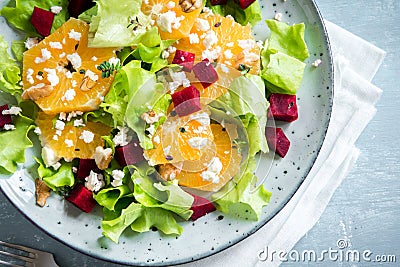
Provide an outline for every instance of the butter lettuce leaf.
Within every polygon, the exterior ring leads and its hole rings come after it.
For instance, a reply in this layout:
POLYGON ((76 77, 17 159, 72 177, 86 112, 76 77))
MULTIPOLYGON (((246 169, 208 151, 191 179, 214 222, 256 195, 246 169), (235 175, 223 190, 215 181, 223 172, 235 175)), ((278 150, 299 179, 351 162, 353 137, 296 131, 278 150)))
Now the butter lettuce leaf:
POLYGON ((245 26, 249 24, 253 26, 257 23, 262 20, 261 8, 258 0, 257 0, 244 10, 233 0, 228 0, 227 4, 223 5, 216 5, 212 6, 210 3, 210 0, 207 0, 206 5, 208 7, 215 13, 224 16, 231 15, 235 20, 237 22, 245 26))
POLYGON ((0 90, 7 92, 13 95, 22 93, 22 88, 19 84, 21 78, 20 67, 13 58, 9 55, 8 50, 9 46, 7 40, 6 42, 1 34, 0 36, 0 90))
POLYGON ((89 46, 96 47, 120 47, 136 45, 142 41, 142 36, 147 32, 150 20, 148 16, 141 12, 141 8, 142 0, 136 0, 129 1, 121 0, 97 0, 97 14, 91 18, 90 28, 89 29, 89 46))
POLYGON ((35 6, 49 11, 52 6, 61 6, 62 8, 61 12, 54 16, 54 20, 52 26, 51 33, 60 27, 69 17, 68 12, 68 8, 69 0, 16 0, 14 1, 10 1, 8 5, 4 7, 0 12, 0 15, 4 16, 7 19, 8 23, 17 29, 24 31, 30 36, 39 36, 39 34, 34 27, 30 21, 33 11, 35 6))
POLYGON ((34 122, 30 119, 21 115, 13 117, 13 123, 16 129, 8 131, 0 131, 0 174, 9 174, 14 173, 17 169, 17 165, 25 162, 25 150, 33 145, 31 141, 28 137, 28 132, 35 127, 31 124, 34 122))
POLYGON ((274 54, 280 52, 297 59, 303 61, 309 57, 309 53, 304 37, 305 27, 304 23, 289 25, 285 23, 270 19, 271 20, 265 20, 271 32, 268 42, 267 50, 269 54, 274 54))
POLYGON ((43 180, 49 188, 50 187, 53 191, 57 191, 57 189, 67 186, 67 187, 71 187, 75 184, 75 180, 74 175, 72 169, 72 162, 63 162, 59 169, 55 170, 51 167, 47 168, 41 159, 35 158, 39 165, 38 172, 39 178, 43 180))
POLYGON ((26 50, 25 44, 24 40, 13 40, 11 44, 11 49, 12 53, 15 57, 17 61, 22 62, 23 58, 23 54, 26 50))
POLYGON ((96 194, 95 193, 94 198, 98 203, 98 204, 110 210, 114 211, 117 203, 120 198, 128 196, 131 192, 128 186, 126 185, 120 185, 122 186, 105 188, 101 190, 96 194))
POLYGON ((264 188, 264 184, 255 189, 257 178, 254 174, 256 163, 253 157, 247 161, 243 162, 241 167, 246 169, 240 177, 236 176, 219 191, 212 196, 212 199, 216 205, 217 209, 225 213, 253 220, 258 220, 262 212, 262 208, 267 205, 268 205, 272 194, 264 188))

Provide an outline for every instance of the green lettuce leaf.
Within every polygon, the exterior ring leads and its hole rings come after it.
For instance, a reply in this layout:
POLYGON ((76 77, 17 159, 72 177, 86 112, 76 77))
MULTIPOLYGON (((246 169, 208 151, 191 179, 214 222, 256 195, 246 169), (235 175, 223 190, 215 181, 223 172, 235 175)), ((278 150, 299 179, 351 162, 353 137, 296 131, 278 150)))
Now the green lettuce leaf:
POLYGON ((145 15, 141 12, 141 0, 126 1, 124 0, 97 0, 97 14, 92 17, 89 32, 89 46, 96 47, 120 47, 136 45, 142 41, 142 35, 144 35, 148 29, 149 23, 149 17, 145 15), (132 18, 135 23, 130 23, 132 18), (136 30, 133 29, 137 26, 136 30), (135 22, 137 17, 137 22, 135 22))
POLYGON ((121 185, 123 186, 105 188, 101 190, 96 194, 95 193, 94 198, 98 203, 98 204, 108 209, 113 211, 115 210, 115 206, 120 198, 124 197, 130 194, 130 190, 128 186, 126 185, 121 185))
POLYGON ((280 52, 293 57, 301 61, 303 61, 309 57, 309 52, 306 43, 304 39, 305 25, 304 23, 299 24, 295 24, 290 26, 285 23, 270 19, 272 20, 265 20, 271 32, 268 42, 267 50, 269 54, 274 54, 280 52))
POLYGON ((82 20, 90 24, 92 19, 92 17, 97 15, 97 11, 98 9, 97 5, 96 5, 91 8, 85 11, 78 16, 78 19, 82 20))
POLYGON ((13 95, 17 93, 22 93, 22 88, 19 84, 21 77, 20 69, 18 65, 14 59, 9 55, 8 50, 8 46, 9 48, 8 42, 4 40, 4 36, 0 35, 0 90, 7 92, 13 95))
POLYGON ((11 44, 11 49, 12 53, 15 57, 17 61, 22 62, 23 58, 23 54, 26 50, 25 44, 24 40, 13 40, 11 44))
POLYGON ((278 51, 277 53, 269 55, 269 62, 267 66, 261 70, 261 77, 265 79, 267 88, 270 93, 278 93, 294 95, 300 87, 302 82, 303 77, 306 64, 293 57, 292 57, 278 51))
POLYGON ((17 169, 17 164, 21 164, 25 162, 25 150, 33 145, 31 141, 28 137, 28 132, 35 127, 31 124, 34 122, 30 119, 21 115, 13 117, 13 123, 16 129, 8 131, 0 131, 0 174, 9 174, 14 173, 17 169))
POLYGON ((264 131, 268 117, 266 116, 269 104, 265 96, 265 89, 264 84, 260 76, 252 75, 248 75, 246 76, 241 76, 233 80, 230 86, 229 91, 210 104, 213 107, 220 109, 227 109, 224 107, 229 107, 232 115, 240 118, 246 129, 249 142, 249 156, 252 157, 259 151, 268 152, 268 147, 264 131))
POLYGON ((143 212, 141 216, 130 225, 132 230, 140 233, 149 231, 152 227, 156 227, 159 230, 165 234, 170 235, 179 235, 183 232, 183 228, 177 223, 172 213, 164 209, 160 208, 155 208, 143 207, 143 212))
POLYGON ((10 1, 8 5, 4 7, 0 12, 0 15, 4 16, 7 20, 9 24, 18 29, 25 31, 28 35, 33 36, 40 36, 39 35, 34 27, 31 23, 30 20, 35 6, 49 11, 52 6, 61 6, 62 8, 61 12, 53 17, 54 19, 52 27, 51 32, 53 32, 61 26, 69 17, 68 12, 68 8, 69 0, 16 0, 14 1, 10 1))
POLYGON ((206 5, 208 7, 215 13, 225 17, 225 16, 230 15, 235 19, 235 21, 245 26, 250 23, 253 27, 257 23, 262 20, 261 7, 260 9, 259 1, 256 1, 244 10, 233 0, 228 0, 227 4, 223 5, 217 5, 213 6, 210 4, 210 0, 207 0, 206 5))
POLYGON ((72 162, 63 162, 58 170, 55 170, 51 167, 47 168, 41 159, 35 158, 39 164, 38 171, 39 178, 41 178, 53 191, 57 191, 57 189, 67 186, 67 187, 71 187, 75 184, 75 180, 74 175, 72 169, 72 162))
POLYGON ((219 191, 212 196, 212 199, 216 205, 217 209, 225 213, 253 220, 258 220, 262 212, 263 207, 269 204, 271 193, 264 188, 264 184, 255 189, 257 178, 254 174, 256 163, 253 157, 246 162, 242 163, 241 167, 246 169, 240 177, 235 177, 229 182, 219 191))
POLYGON ((160 208, 171 211, 177 214, 187 221, 190 218, 193 212, 190 208, 193 203, 194 199, 191 195, 187 193, 183 190, 176 184, 172 183, 164 185, 159 182, 158 183, 154 182, 152 178, 144 175, 137 171, 132 174, 132 179, 134 183, 134 196, 137 201, 146 207, 156 208, 160 208))

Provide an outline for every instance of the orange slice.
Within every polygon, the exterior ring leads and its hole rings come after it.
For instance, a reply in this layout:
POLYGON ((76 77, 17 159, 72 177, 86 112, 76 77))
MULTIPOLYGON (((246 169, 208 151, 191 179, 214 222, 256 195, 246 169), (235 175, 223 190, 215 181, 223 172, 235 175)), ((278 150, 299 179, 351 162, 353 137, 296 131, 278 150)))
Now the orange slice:
POLYGON ((159 32, 162 39, 165 40, 171 39, 176 40, 180 39, 188 35, 191 29, 200 13, 202 9, 202 5, 198 8, 190 12, 184 12, 183 9, 179 3, 179 0, 143 0, 141 8, 142 12, 147 15, 150 15, 155 25, 159 28, 159 32))
POLYGON ((35 122, 41 131, 40 138, 42 147, 47 147, 53 150, 56 156, 60 158, 63 158, 69 161, 75 158, 83 158, 85 159, 94 158, 94 153, 97 146, 103 147, 104 143, 102 136, 110 135, 111 131, 111 128, 101 123, 88 121, 85 126, 75 127, 72 122, 68 123, 64 121, 62 123, 66 123, 63 127, 56 129, 53 125, 54 116, 40 112, 35 122))
POLYGON ((113 81, 113 76, 106 78, 101 78, 101 73, 96 66, 117 56, 112 48, 88 48, 88 24, 78 19, 71 18, 56 31, 38 44, 24 53, 23 64, 23 81, 24 97, 33 99, 44 112, 50 114, 54 114, 62 112, 82 111, 84 112, 98 109, 99 104, 108 91, 110 86, 113 81))

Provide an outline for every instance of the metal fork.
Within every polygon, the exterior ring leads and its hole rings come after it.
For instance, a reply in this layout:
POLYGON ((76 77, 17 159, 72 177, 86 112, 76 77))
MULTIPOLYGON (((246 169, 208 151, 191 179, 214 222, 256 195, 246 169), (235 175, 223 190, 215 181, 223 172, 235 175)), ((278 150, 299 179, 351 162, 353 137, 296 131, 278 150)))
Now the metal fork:
POLYGON ((53 254, 23 246, 19 245, 11 244, 0 240, 0 254, 3 255, 15 258, 24 262, 24 265, 18 265, 8 262, 0 260, 0 265, 3 264, 8 266, 17 267, 25 266, 40 267, 58 267, 54 259, 53 254), (5 247, 11 248, 16 251, 24 252, 26 255, 15 254, 4 250, 5 247))

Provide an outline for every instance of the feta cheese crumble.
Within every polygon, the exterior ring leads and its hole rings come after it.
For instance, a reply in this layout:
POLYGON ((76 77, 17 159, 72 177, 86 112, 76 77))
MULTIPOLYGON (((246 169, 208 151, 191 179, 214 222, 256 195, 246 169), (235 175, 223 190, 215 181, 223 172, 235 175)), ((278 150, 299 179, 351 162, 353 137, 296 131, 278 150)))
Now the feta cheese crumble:
POLYGON ((274 19, 278 21, 281 21, 282 19, 283 14, 278 12, 278 13, 275 14, 274 19))
POLYGON ((76 91, 73 89, 70 89, 66 90, 64 94, 61 98, 62 101, 71 101, 75 98, 76 94, 76 91))
POLYGON ((190 44, 198 44, 199 42, 199 37, 197 33, 190 33, 189 36, 189 40, 190 44))
POLYGON ((78 53, 74 52, 73 54, 70 54, 65 57, 70 61, 72 65, 75 69, 79 69, 80 68, 82 64, 82 60, 78 53))
POLYGON ((15 130, 16 129, 14 125, 12 124, 5 124, 3 127, 4 130, 8 131, 15 130))
POLYGON ((36 57, 34 61, 37 64, 42 63, 46 61, 52 57, 51 53, 48 49, 44 48, 42 50, 41 48, 41 53, 42 57, 36 57))
POLYGON ((91 143, 94 139, 94 133, 91 133, 93 132, 87 130, 83 130, 79 138, 80 139, 84 141, 86 143, 91 143))
POLYGON ((317 68, 322 62, 322 60, 320 59, 316 59, 318 60, 315 60, 312 64, 313 67, 317 68))
POLYGON ((61 43, 59 42, 49 42, 49 46, 54 49, 62 49, 63 47, 61 43))
POLYGON ((81 37, 81 33, 80 32, 76 32, 74 29, 70 29, 72 30, 68 33, 69 38, 72 39, 77 40, 75 41, 80 41, 81 37))
POLYGON ((188 140, 188 144, 191 145, 189 146, 195 149, 202 149, 207 146, 208 140, 207 138, 197 137, 193 137, 188 140))
POLYGON ((196 22, 196 26, 197 30, 202 31, 208 31, 210 28, 209 22, 207 20, 199 18, 197 18, 196 22))
POLYGON ((65 122, 64 122, 60 120, 56 120, 55 124, 54 128, 55 126, 55 129, 60 131, 64 130, 65 126, 65 122))
POLYGON ((57 14, 58 14, 62 11, 62 7, 60 6, 52 6, 50 9, 52 13, 57 14))
POLYGON ((174 22, 175 24, 177 20, 176 13, 173 11, 168 10, 167 12, 160 14, 158 18, 157 19, 157 23, 159 27, 162 31, 172 33, 172 29, 174 22))
POLYGON ((219 175, 222 169, 222 164, 219 158, 218 157, 214 157, 211 161, 211 162, 208 166, 206 171, 203 171, 200 175, 204 181, 210 181, 213 183, 219 183, 220 179, 219 175))
POLYGON ((123 179, 125 175, 123 171, 115 169, 115 170, 112 171, 113 182, 112 180, 111 184, 113 187, 117 187, 122 185, 123 179))
POLYGON ((127 127, 122 127, 118 126, 117 129, 120 131, 114 136, 113 141, 114 145, 117 146, 124 146, 128 144, 132 139, 132 136, 128 136, 129 128, 127 127))
POLYGON ((44 70, 47 74, 47 79, 53 87, 59 84, 59 78, 56 73, 56 70, 54 69, 44 68, 44 70))
POLYGON ((105 186, 104 178, 102 174, 99 174, 92 171, 91 170, 89 176, 85 178, 85 187, 90 190, 90 191, 95 192, 99 191, 101 188, 105 186))
POLYGON ((39 39, 36 37, 28 37, 26 41, 24 42, 25 48, 29 50, 30 49, 39 43, 39 39))
POLYGON ((75 144, 73 144, 73 140, 68 139, 64 139, 66 140, 64 141, 66 145, 66 147, 71 147, 75 144))
POLYGON ((2 113, 4 115, 17 115, 23 110, 19 107, 13 106, 11 107, 9 107, 11 108, 7 110, 3 110, 2 113))

